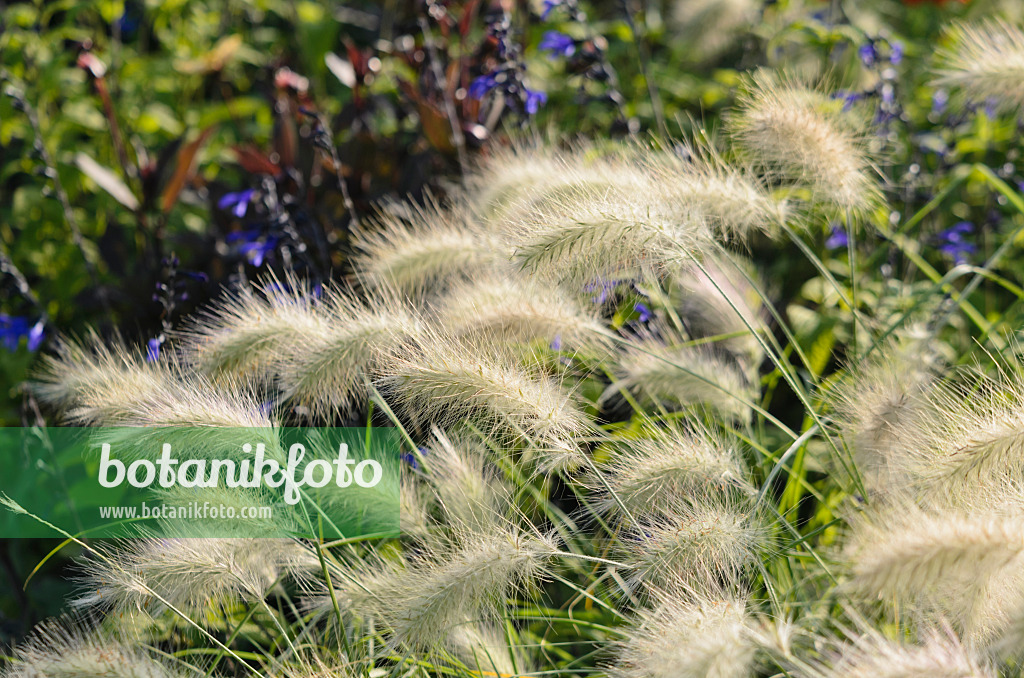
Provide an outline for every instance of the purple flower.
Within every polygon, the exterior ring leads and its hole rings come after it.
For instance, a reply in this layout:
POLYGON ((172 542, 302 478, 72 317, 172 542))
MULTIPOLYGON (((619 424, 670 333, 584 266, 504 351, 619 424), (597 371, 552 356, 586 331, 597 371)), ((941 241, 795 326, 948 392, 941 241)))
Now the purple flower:
POLYGON ((586 284, 583 288, 585 292, 597 292, 596 296, 592 297, 593 304, 602 304, 606 302, 610 292, 616 288, 619 283, 617 280, 604 280, 599 278, 596 280, 586 284))
MULTIPOLYGON (((409 465, 414 471, 418 471, 420 468, 418 461, 417 456, 410 452, 411 453, 403 453, 400 457, 401 461, 409 465)), ((420 446, 417 449, 421 456, 425 456, 429 455, 429 451, 426 447, 420 446)))
POLYGON ((831 94, 831 99, 842 99, 844 103, 842 108, 843 112, 850 111, 855 103, 863 98, 863 93, 841 90, 831 94))
POLYGON ((965 264, 968 259, 967 255, 975 253, 977 249, 976 245, 966 241, 966 236, 974 232, 974 226, 971 222, 961 221, 938 234, 939 250, 943 253, 953 258, 955 265, 965 264))
POLYGON ((561 0, 544 0, 543 4, 543 8, 541 16, 542 20, 547 20, 550 14, 555 8, 561 4, 561 0))
POLYGON ((40 319, 29 331, 27 335, 27 347, 30 352, 35 352, 40 346, 45 336, 45 325, 43 319, 40 319))
POLYGON ((269 236, 265 238, 255 242, 244 243, 240 248, 240 252, 245 253, 249 261, 254 267, 261 267, 265 259, 275 251, 279 239, 269 236))
POLYGON ((825 248, 832 250, 847 247, 849 243, 848 235, 841 225, 834 222, 831 226, 831 233, 825 242, 825 248))
POLYGON ((471 83, 468 90, 469 95, 474 99, 480 100, 489 92, 496 87, 498 83, 494 73, 477 77, 471 83))
POLYGON ((16 316, 10 316, 6 314, 0 313, 0 340, 8 351, 17 351, 21 337, 27 337, 27 349, 33 353, 40 347, 45 335, 45 322, 41 317, 35 324, 30 326, 30 322, 28 318, 16 316))
POLYGON ((640 314, 638 320, 641 323, 647 322, 652 317, 652 313, 649 307, 644 304, 640 302, 636 302, 634 306, 634 311, 640 314))
POLYGON ((947 91, 942 89, 937 89, 932 96, 932 114, 939 115, 943 113, 949 100, 949 95, 947 91))
POLYGON ((249 205, 255 192, 252 188, 244 191, 227 193, 222 197, 218 203, 219 209, 227 209, 233 207, 232 212, 237 218, 243 218, 247 211, 249 205))
POLYGON ((861 46, 858 50, 858 54, 862 63, 866 66, 870 67, 874 64, 878 55, 875 47, 873 43, 868 43, 861 46))
POLYGON ((901 62, 904 54, 904 47, 901 41, 894 41, 890 43, 890 51, 889 60, 891 64, 896 65, 901 62))
POLYGON ((533 91, 523 87, 526 96, 525 101, 525 110, 529 115, 533 115, 537 113, 540 106, 546 103, 547 99, 547 93, 540 91, 533 91))
POLYGON ((555 336, 550 345, 550 349, 554 351, 561 351, 562 345, 561 334, 555 336))
POLYGON ((120 33, 123 39, 127 38, 138 29, 140 22, 139 18, 133 16, 126 10, 115 22, 120 33))
POLYGON ((567 35, 557 31, 547 31, 542 38, 538 46, 538 50, 550 52, 550 58, 555 58, 559 56, 568 57, 573 55, 576 50, 576 41, 567 35))
POLYGON ((160 337, 150 339, 147 343, 147 353, 146 358, 147 362, 154 362, 159 358, 162 342, 160 337))
POLYGON ((231 233, 226 236, 225 241, 230 242, 243 241, 237 250, 241 253, 245 254, 250 263, 259 268, 268 256, 273 254, 279 242, 279 238, 272 235, 264 235, 260 229, 250 229, 243 231, 231 233))

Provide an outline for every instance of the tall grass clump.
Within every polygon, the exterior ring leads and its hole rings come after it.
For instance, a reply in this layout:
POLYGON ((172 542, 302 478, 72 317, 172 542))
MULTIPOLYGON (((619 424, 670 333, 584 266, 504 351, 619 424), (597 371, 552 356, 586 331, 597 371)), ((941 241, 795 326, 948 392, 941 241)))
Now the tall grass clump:
MULTIPOLYGON (((197 526, 110 543, 62 532, 81 551, 74 608, 97 622, 80 629, 46 626, 10 652, 6 675, 73 676, 503 677, 720 678, 747 676, 1020 676, 1024 636, 1024 380, 1012 336, 1020 319, 1015 245, 1024 213, 1010 155, 993 171, 985 162, 1016 128, 951 97, 922 115, 925 84, 914 84, 895 34, 866 34, 870 10, 839 2, 786 34, 772 35, 767 18, 803 11, 792 3, 733 2, 667 5, 666 25, 684 25, 694 67, 742 51, 750 72, 717 75, 693 100, 707 107, 707 121, 677 116, 680 133, 604 142, 529 137, 500 148, 493 110, 511 111, 528 80, 505 24, 493 24, 487 38, 504 65, 442 60, 433 28, 465 40, 475 16, 494 13, 470 3, 461 25, 445 3, 427 3, 414 40, 381 41, 438 67, 432 79, 448 78, 452 101, 417 100, 422 119, 443 123, 427 141, 450 139, 460 175, 421 205, 385 200, 369 210, 366 193, 375 182, 333 162, 351 219, 344 257, 302 260, 279 256, 274 273, 234 281, 214 301, 180 318, 167 310, 166 342, 146 351, 110 333, 56 341, 23 394, 35 417, 83 427, 126 427, 90 435, 145 440, 161 427, 196 427, 211 440, 193 454, 206 458, 227 448, 216 432, 235 427, 260 431, 272 458, 284 458, 278 437, 291 427, 362 427, 391 429, 400 532, 299 538, 301 526, 347 504, 334 489, 309 495, 311 516, 288 511, 275 493, 236 488, 166 492, 169 504, 201 500, 274 507, 274 518, 237 525, 239 536, 208 536, 197 526), (758 68, 799 38, 825 54, 844 90, 811 86, 793 70, 758 68), (986 228, 962 221, 985 192, 986 228), (960 144, 955 137, 969 126, 986 140, 960 144), (921 116, 945 127, 906 132, 921 116)), ((640 59, 617 80, 603 37, 585 33, 579 3, 547 2, 533 9, 563 24, 543 40, 590 88, 647 85, 658 118, 665 74, 647 62, 662 14, 649 7, 620 26, 640 59)), ((965 95, 1019 106, 1014 60, 1021 41, 1017 27, 994 20, 961 30, 958 44, 940 55, 939 83, 965 95)), ((360 97, 376 70, 349 49, 360 97)), ((0 494, 0 504, 24 514, 16 500, 0 494)), ((338 56, 329 71, 349 81, 338 56)))

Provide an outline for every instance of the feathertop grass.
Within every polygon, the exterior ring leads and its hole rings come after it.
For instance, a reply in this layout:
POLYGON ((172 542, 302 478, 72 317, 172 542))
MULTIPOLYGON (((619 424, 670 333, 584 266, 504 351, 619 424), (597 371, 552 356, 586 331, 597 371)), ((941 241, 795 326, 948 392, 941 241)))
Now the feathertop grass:
POLYGON ((959 93, 970 103, 979 104, 994 101, 1001 110, 1019 111, 1024 102, 1024 29, 999 17, 974 23, 961 23, 951 31, 952 45, 942 48, 937 54, 937 63, 933 85, 937 87, 945 87, 959 93))
POLYGON ((842 101, 831 99, 824 93, 766 71, 760 71, 752 77, 746 90, 741 94, 737 109, 727 119, 728 132, 743 155, 770 175, 809 191, 813 202, 831 206, 843 213, 858 215, 866 214, 880 202, 880 193, 874 171, 874 162, 868 147, 867 127, 858 109, 844 111, 842 101))

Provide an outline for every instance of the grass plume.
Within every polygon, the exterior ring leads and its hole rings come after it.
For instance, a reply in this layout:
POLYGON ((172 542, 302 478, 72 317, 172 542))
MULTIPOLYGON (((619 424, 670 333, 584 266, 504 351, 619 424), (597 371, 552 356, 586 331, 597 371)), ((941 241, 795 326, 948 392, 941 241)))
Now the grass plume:
POLYGON ((767 71, 761 71, 754 75, 739 101, 738 109, 728 120, 729 131, 739 150, 750 160, 772 174, 809 189, 814 201, 833 205, 841 211, 859 214, 870 210, 881 197, 873 175, 873 166, 857 111, 842 111, 842 101, 832 100, 825 94, 796 83, 787 81, 767 71))
POLYGON ((1004 110, 1019 110, 1024 103, 1024 33, 1019 26, 1010 23, 1003 19, 996 18, 969 24, 960 24, 954 30, 955 45, 939 50, 936 74, 933 84, 938 87, 948 87, 963 94, 969 102, 978 103, 994 101, 1004 110))

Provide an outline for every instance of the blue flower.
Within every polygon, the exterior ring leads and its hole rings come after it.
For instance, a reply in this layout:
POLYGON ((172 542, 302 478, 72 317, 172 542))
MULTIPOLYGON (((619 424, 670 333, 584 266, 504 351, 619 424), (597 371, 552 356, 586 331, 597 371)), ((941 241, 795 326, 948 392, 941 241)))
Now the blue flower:
POLYGON ((41 318, 29 331, 27 335, 27 347, 30 352, 33 352, 37 350, 41 344, 45 336, 45 326, 44 322, 41 318))
POLYGON ((542 20, 547 20, 550 14, 555 8, 561 4, 561 0, 544 0, 543 4, 543 8, 541 16, 542 20))
POLYGON ((257 411, 260 416, 269 418, 271 415, 276 405, 276 399, 273 397, 261 403, 258 408, 257 411))
POLYGON ((523 87, 526 96, 525 101, 525 110, 530 115, 536 114, 541 106, 547 102, 547 93, 540 91, 533 91, 523 87))
POLYGON ((844 90, 840 90, 831 95, 831 99, 842 99, 844 103, 842 108, 843 112, 850 111, 855 103, 863 98, 863 93, 855 92, 844 90))
POLYGON ((833 250, 848 246, 849 242, 848 235, 841 225, 837 223, 833 223, 831 233, 827 240, 825 242, 825 247, 831 250, 833 250))
POLYGON ((896 65, 901 62, 904 54, 904 45, 899 41, 894 41, 890 43, 890 51, 889 60, 891 64, 896 65))
MULTIPOLYGON (((414 471, 418 471, 420 467, 417 456, 410 452, 399 455, 402 462, 410 466, 414 471)), ((420 446, 417 449, 421 456, 425 456, 429 455, 429 451, 426 447, 420 446)))
POLYGON ((576 50, 576 42, 572 37, 557 31, 547 31, 538 45, 538 50, 550 52, 550 58, 555 58, 559 56, 568 57, 573 55, 576 50))
POLYGON ((634 304, 634 311, 639 313, 638 321, 642 323, 647 322, 652 317, 652 313, 649 307, 639 301, 634 304))
POLYGON ((231 192, 224 195, 217 204, 220 209, 227 209, 233 207, 232 212, 237 218, 243 218, 247 211, 249 205, 255 192, 252 188, 238 192, 231 192))
POLYGON ((937 89, 932 96, 932 113, 938 115, 944 112, 949 99, 949 95, 947 91, 942 89, 937 89))
POLYGON ((619 283, 617 280, 604 280, 600 278, 587 284, 583 288, 585 292, 597 292, 597 295, 591 298, 594 304, 602 304, 606 302, 610 292, 616 288, 619 283))
POLYGON ((277 246, 278 241, 277 237, 269 236, 264 239, 254 242, 245 243, 240 248, 240 252, 244 253, 252 265, 256 267, 260 267, 268 256, 273 254, 277 246))
POLYGON ((128 39, 139 27, 141 22, 138 17, 133 16, 126 10, 115 22, 122 39, 128 39))
POLYGON ((968 259, 967 255, 975 253, 977 249, 976 245, 965 240, 966 236, 974 232, 974 225, 970 222, 962 221, 937 234, 940 244, 938 249, 943 253, 952 257, 956 265, 965 264, 968 259))
POLYGON ((561 351, 562 345, 561 334, 555 336, 550 345, 550 349, 554 351, 561 351))
POLYGON ((226 242, 242 241, 238 251, 246 256, 250 263, 259 268, 268 256, 273 254, 279 242, 279 238, 272 235, 264 235, 261 229, 251 229, 228 234, 225 239, 226 242))
POLYGON ((469 96, 477 100, 481 99, 489 92, 496 87, 498 83, 494 73, 477 77, 471 83, 468 89, 469 96))
POLYGON ((878 55, 875 47, 872 43, 868 43, 861 46, 858 50, 858 54, 862 63, 866 66, 870 67, 874 64, 878 55))
POLYGON ((159 357, 162 345, 162 341, 160 337, 150 339, 147 343, 147 353, 146 358, 147 362, 155 362, 159 357))
POLYGON ((35 324, 30 326, 29 318, 7 315, 0 312, 0 339, 7 350, 12 351, 17 350, 22 337, 27 337, 27 349, 33 353, 39 348, 45 336, 45 322, 41 317, 35 324))

